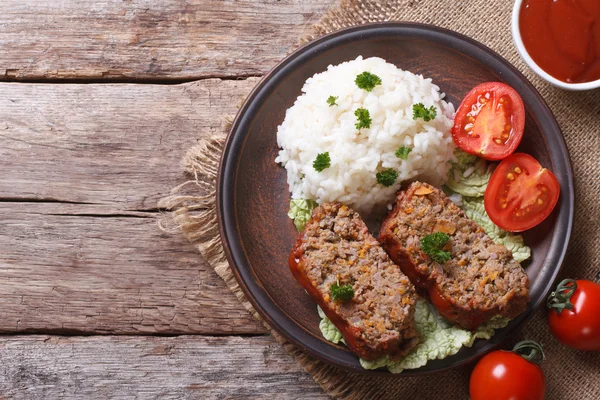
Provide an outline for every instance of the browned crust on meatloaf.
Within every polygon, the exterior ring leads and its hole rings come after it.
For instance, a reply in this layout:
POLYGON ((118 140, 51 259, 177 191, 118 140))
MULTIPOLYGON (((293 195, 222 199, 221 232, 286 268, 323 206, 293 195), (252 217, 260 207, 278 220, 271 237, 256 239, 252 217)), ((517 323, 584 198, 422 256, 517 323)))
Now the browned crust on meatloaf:
POLYGON ((493 242, 480 226, 469 218, 439 190, 425 183, 414 182, 405 190, 398 193, 395 206, 383 224, 380 232, 379 241, 390 256, 410 279, 422 295, 428 296, 440 313, 449 321, 466 329, 473 330, 496 315, 512 319, 525 310, 528 300, 528 278, 519 263, 513 259, 512 253, 504 246, 493 242), (443 264, 437 263, 421 251, 420 240, 425 236, 435 232, 445 232, 451 237, 444 250, 451 252, 452 258, 443 264))
POLYGON ((290 268, 294 276, 320 306, 328 317, 341 332, 348 347, 361 358, 371 360, 387 355, 394 359, 406 355, 419 341, 413 324, 416 299, 416 290, 409 280, 391 260, 375 239, 368 231, 367 227, 358 214, 347 206, 337 203, 325 203, 315 209, 302 234, 298 239, 290 255, 290 268), (348 302, 334 301, 331 295, 331 286, 334 282, 341 286, 352 285, 355 296, 348 302))

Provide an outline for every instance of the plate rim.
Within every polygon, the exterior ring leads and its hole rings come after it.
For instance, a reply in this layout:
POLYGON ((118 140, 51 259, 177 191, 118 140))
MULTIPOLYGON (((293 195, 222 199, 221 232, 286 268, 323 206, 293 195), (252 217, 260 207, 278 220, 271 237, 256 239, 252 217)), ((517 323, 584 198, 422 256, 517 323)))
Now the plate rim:
MULTIPOLYGON (((571 238, 575 207, 574 179, 571 159, 560 127, 552 111, 533 84, 510 62, 489 47, 471 38, 457 32, 429 24, 412 22, 375 22, 342 29, 320 37, 294 50, 265 74, 248 95, 236 115, 227 134, 219 162, 216 184, 216 207, 219 235, 226 257, 236 281, 250 303, 267 324, 283 337, 312 356, 330 365, 334 365, 348 371, 369 375, 406 377, 428 375, 458 367, 472 362, 502 344, 508 336, 487 340, 488 344, 479 350, 477 354, 434 370, 406 370, 399 374, 393 374, 386 370, 366 370, 361 367, 356 356, 352 355, 355 362, 345 362, 337 357, 332 357, 331 353, 339 351, 333 344, 327 342, 329 352, 320 351, 304 343, 298 337, 301 333, 292 334, 277 319, 272 317, 257 298, 254 292, 258 287, 251 290, 246 280, 253 271, 241 271, 228 239, 233 229, 235 233, 235 224, 228 218, 223 194, 225 191, 229 154, 241 121, 257 96, 273 75, 293 60, 311 50, 339 37, 367 31, 375 31, 383 29, 402 30, 418 30, 439 37, 449 37, 465 46, 471 46, 474 51, 492 58, 492 62, 500 64, 524 84, 533 97, 533 102, 539 105, 548 118, 546 123, 553 125, 558 134, 551 137, 553 145, 548 147, 557 148, 558 152, 563 154, 564 177, 566 189, 561 187, 560 214, 555 226, 556 231, 551 244, 551 248, 559 236, 564 244, 558 254, 554 254, 553 259, 555 266, 549 282, 543 290, 544 294, 538 299, 523 313, 509 323, 510 333, 516 333, 530 319, 546 298, 563 266, 571 238)), ((266 294, 276 308, 276 302, 266 294)), ((542 132, 543 137, 548 140, 546 134, 542 132)), ((257 281, 253 285, 262 286, 257 281)), ((472 56, 460 51, 465 56, 472 56)), ((243 144, 248 139, 244 137, 243 144)))

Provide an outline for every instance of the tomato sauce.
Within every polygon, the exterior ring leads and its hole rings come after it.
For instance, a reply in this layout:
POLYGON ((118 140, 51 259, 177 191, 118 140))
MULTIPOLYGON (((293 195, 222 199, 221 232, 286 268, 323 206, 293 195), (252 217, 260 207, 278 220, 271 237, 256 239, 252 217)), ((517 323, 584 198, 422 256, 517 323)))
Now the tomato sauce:
POLYGON ((570 83, 577 83, 588 82, 600 79, 600 0, 525 0, 520 11, 520 31, 524 45, 531 57, 540 68, 559 80, 570 83))

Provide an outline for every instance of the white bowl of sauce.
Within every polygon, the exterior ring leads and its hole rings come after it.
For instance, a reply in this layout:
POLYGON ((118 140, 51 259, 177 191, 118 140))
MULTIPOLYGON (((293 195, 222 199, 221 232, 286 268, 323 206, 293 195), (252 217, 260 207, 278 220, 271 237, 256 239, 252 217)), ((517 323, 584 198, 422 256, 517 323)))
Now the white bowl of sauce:
POLYGON ((558 87, 569 90, 587 90, 600 88, 600 0, 515 0, 512 16, 512 34, 515 45, 520 55, 529 66, 533 70, 545 80, 558 87))

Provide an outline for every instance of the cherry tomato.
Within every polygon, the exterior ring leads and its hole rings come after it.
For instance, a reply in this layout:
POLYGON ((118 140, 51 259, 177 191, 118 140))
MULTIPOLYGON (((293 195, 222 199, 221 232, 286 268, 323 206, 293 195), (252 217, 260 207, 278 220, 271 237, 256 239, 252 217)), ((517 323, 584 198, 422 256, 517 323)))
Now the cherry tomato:
POLYGON ((488 82, 479 85, 472 89, 465 97, 456 112, 452 134, 455 143, 466 152, 490 160, 497 160, 504 159, 515 151, 522 139, 525 123, 525 111, 523 102, 520 96, 514 89, 507 85, 499 82, 488 82))
POLYGON ((545 380, 543 372, 537 363, 545 358, 540 344, 530 341, 525 341, 517 344, 512 351, 499 350, 489 353, 480 360, 472 372, 470 380, 470 400, 543 400, 545 392, 545 380))
POLYGON ((549 325, 554 336, 565 345, 579 350, 600 351, 600 284, 585 280, 564 279, 558 286, 556 290, 550 296, 547 304, 550 309, 548 316, 549 325))
POLYGON ((560 186, 554 174, 547 169, 542 167, 537 160, 528 154, 520 153, 514 153, 500 163, 492 175, 484 196, 484 203, 486 211, 493 222, 502 229, 513 232, 525 231, 539 224, 552 212, 559 198, 560 186))

